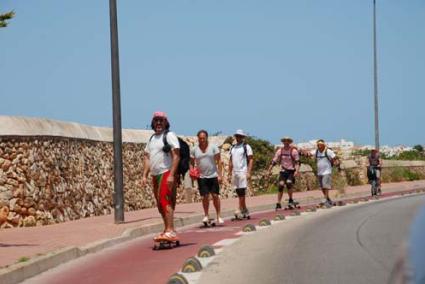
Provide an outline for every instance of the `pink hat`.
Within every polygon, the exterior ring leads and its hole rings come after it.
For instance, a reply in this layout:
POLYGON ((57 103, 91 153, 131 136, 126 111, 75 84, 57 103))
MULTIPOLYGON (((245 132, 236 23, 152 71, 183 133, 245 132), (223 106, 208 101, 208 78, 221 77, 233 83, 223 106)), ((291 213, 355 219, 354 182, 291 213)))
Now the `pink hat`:
POLYGON ((157 111, 155 113, 154 111, 153 118, 163 118, 167 119, 167 116, 165 112, 157 111))

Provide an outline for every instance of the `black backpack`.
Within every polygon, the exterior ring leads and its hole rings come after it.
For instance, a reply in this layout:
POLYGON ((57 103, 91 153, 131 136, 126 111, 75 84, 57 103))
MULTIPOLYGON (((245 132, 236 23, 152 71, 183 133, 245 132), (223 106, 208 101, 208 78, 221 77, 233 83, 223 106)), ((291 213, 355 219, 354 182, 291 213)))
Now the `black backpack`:
MULTIPOLYGON (((177 174, 182 176, 183 177, 189 169, 190 159, 190 148, 188 144, 181 138, 177 136, 178 140, 180 149, 180 158, 177 170, 177 174)), ((166 130, 164 133, 163 138, 163 150, 165 153, 169 153, 171 151, 171 147, 166 138, 169 131, 170 130, 166 130)), ((149 141, 153 138, 153 136, 156 134, 152 135, 149 141)))

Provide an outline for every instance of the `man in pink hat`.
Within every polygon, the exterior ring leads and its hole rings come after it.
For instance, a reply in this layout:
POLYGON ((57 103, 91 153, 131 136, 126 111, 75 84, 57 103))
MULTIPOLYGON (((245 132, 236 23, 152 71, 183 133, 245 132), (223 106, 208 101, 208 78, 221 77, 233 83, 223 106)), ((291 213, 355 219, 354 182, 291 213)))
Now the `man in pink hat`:
POLYGON ((150 173, 152 177, 153 189, 158 209, 162 217, 164 224, 164 231, 154 238, 154 240, 178 241, 174 226, 174 213, 176 201, 177 171, 180 155, 179 142, 177 137, 174 132, 169 131, 170 125, 168 121, 167 116, 164 112, 155 112, 152 119, 151 126, 155 133, 152 136, 145 147, 144 168, 142 184, 147 184, 148 180, 148 174, 150 173))

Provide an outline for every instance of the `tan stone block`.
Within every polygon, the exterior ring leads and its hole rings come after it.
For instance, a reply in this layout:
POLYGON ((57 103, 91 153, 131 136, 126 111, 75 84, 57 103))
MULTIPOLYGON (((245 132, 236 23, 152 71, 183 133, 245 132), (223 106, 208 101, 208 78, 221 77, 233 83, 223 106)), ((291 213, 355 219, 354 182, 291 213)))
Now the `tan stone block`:
POLYGON ((0 209, 0 224, 5 223, 7 219, 9 214, 9 208, 6 206, 5 206, 0 209))

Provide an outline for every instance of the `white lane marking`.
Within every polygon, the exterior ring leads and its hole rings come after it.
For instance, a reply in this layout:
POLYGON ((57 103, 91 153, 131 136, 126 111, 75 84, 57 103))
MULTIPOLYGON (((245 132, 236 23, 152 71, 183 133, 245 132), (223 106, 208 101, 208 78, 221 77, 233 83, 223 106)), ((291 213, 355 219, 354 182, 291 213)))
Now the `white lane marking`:
POLYGON ((230 245, 239 240, 239 238, 234 238, 232 239, 224 239, 217 242, 212 245, 214 246, 226 246, 230 245))

